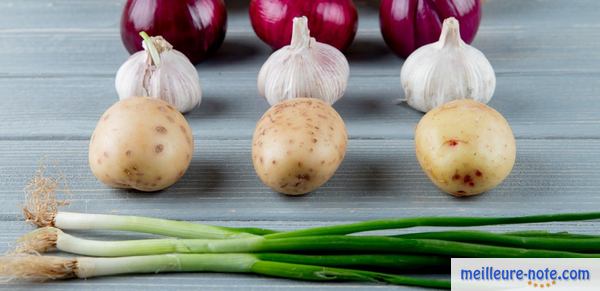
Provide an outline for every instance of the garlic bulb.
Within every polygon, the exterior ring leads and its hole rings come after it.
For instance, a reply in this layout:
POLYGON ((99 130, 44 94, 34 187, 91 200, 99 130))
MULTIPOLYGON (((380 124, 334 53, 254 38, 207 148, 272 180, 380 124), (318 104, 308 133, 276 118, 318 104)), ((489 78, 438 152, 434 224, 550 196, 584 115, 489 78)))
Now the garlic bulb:
POLYGON ((462 41, 460 37, 459 22, 453 17, 445 19, 439 41, 419 48, 406 59, 401 72, 401 83, 405 93, 406 102, 412 107, 423 112, 426 112, 438 106, 456 99, 472 99, 484 103, 489 102, 495 90, 496 80, 493 68, 482 52, 462 41))
POLYGON ((148 96, 166 101, 183 113, 190 111, 196 107, 201 101, 201 88, 198 74, 195 68, 186 56, 176 50, 161 36, 149 37, 144 33, 140 33, 144 38, 143 44, 144 50, 133 54, 119 69, 116 76, 115 84, 120 100, 136 96, 148 96))
POLYGON ((258 77, 258 88, 261 95, 266 98, 270 105, 274 105, 282 101, 299 97, 306 97, 317 98, 332 104, 342 97, 347 85, 349 74, 349 65, 344 55, 337 49, 330 45, 318 42, 310 36, 306 16, 294 18, 293 25, 291 44, 276 51, 269 57, 260 70, 258 77))

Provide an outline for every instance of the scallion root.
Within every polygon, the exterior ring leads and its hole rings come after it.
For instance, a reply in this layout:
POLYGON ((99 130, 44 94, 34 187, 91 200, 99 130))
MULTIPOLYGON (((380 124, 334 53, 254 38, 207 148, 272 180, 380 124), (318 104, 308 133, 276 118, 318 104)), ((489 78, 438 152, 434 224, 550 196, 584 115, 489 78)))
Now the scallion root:
POLYGON ((77 269, 76 259, 72 258, 66 258, 50 256, 44 256, 29 254, 14 254, 0 257, 0 280, 6 282, 18 280, 35 281, 42 281, 62 279, 67 279, 76 277, 76 267, 77 269))
POLYGON ((60 230, 52 227, 45 227, 33 231, 23 236, 18 240, 13 252, 19 254, 25 253, 34 254, 45 253, 55 249, 58 236, 60 230))
POLYGON ((45 174, 46 168, 45 166, 41 166, 36 172, 34 176, 25 187, 26 201, 23 207, 23 213, 26 221, 38 226, 39 227, 53 226, 54 222, 54 218, 60 206, 68 205, 68 200, 58 200, 57 195, 58 190, 69 194, 68 190, 65 186, 64 179, 52 177, 45 174))

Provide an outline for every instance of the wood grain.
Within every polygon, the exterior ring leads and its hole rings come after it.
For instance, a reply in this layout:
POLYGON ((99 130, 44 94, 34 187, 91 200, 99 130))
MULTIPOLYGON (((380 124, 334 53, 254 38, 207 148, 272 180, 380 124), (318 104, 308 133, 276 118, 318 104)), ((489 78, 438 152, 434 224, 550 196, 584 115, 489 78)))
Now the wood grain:
MULTIPOLYGON (((402 62, 387 49, 379 33, 377 1, 358 0, 360 23, 357 38, 347 54, 351 67, 351 77, 347 93, 335 106, 345 120, 351 137, 346 159, 332 180, 316 192, 300 197, 288 197, 274 193, 260 183, 253 170, 250 158, 250 140, 255 123, 268 106, 256 92, 256 73, 272 51, 255 37, 248 20, 247 1, 228 1, 229 24, 226 42, 214 57, 197 66, 205 94, 200 108, 187 115, 196 139, 195 155, 190 169, 179 183, 164 191, 151 194, 109 189, 94 179, 87 165, 87 141, 101 113, 115 101, 114 73, 128 56, 121 44, 118 27, 123 0, 21 0, 0 2, 0 196, 0 252, 6 251, 19 236, 33 228, 22 222, 20 210, 23 200, 23 188, 43 159, 53 173, 61 173, 68 179, 71 192, 69 211, 146 215, 231 226, 254 226, 284 230, 378 218, 423 215, 515 215, 552 212, 596 211, 600 202, 600 37, 599 1, 594 0, 488 0, 484 6, 484 18, 474 45, 488 56, 497 73, 496 94, 490 105, 505 115, 518 139, 518 161, 511 176, 497 189, 470 199, 457 199, 438 191, 421 171, 415 159, 412 140, 414 127, 422 115, 404 105, 396 105, 395 100, 403 97, 399 83, 399 74, 402 62)), ((355 283, 325 284, 273 279, 249 275, 207 274, 171 274, 150 276, 126 276, 44 284, 0 284, 0 290, 171 290, 178 289, 241 290, 407 290, 412 289, 355 283)), ((581 222, 483 228, 495 230, 517 230, 530 228, 598 233, 597 222, 581 222)), ((121 239, 141 236, 114 232, 78 233, 101 239, 121 239)))

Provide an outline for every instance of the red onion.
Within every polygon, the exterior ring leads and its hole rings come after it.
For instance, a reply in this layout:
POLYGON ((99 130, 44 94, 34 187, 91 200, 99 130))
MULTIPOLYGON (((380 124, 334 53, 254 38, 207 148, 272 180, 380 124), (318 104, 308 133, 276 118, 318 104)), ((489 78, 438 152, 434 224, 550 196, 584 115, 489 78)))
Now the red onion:
POLYGON ((290 44, 293 18, 307 16, 311 36, 319 42, 331 45, 342 51, 348 48, 352 42, 356 34, 358 22, 358 17, 356 8, 351 0, 251 0, 250 5, 250 19, 255 32, 260 38, 275 50, 290 44))
POLYGON ((176 49, 186 55, 193 64, 197 63, 219 48, 223 41, 226 31, 227 16, 225 3, 221 0, 128 0, 124 8, 121 21, 121 35, 123 43, 129 52, 133 53, 142 50, 142 41, 139 35, 139 31, 145 31, 151 35, 164 37, 176 49))
POLYGON ((455 17, 460 22, 460 34, 463 41, 470 44, 474 39, 478 29, 481 17, 481 5, 480 0, 439 0, 435 1, 425 0, 382 0, 380 6, 380 25, 382 34, 389 47, 398 55, 405 58, 418 48, 424 45, 437 41, 440 35, 443 20, 449 17, 455 17))

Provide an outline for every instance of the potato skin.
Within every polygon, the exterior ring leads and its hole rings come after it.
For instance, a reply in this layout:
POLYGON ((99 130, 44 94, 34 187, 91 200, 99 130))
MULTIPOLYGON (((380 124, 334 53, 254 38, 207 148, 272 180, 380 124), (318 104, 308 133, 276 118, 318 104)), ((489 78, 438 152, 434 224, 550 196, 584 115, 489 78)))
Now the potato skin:
POLYGON ((89 162, 92 172, 100 181, 109 186, 117 188, 131 188, 143 191, 156 191, 169 187, 181 178, 187 169, 192 159, 194 143, 190 127, 184 117, 169 104, 161 100, 145 97, 136 97, 119 101, 109 108, 100 119, 91 138, 89 146, 89 162))
POLYGON ((331 178, 341 163, 345 155, 347 143, 347 134, 344 122, 337 112, 329 105, 320 100, 311 98, 298 98, 284 101, 272 107, 262 116, 257 125, 253 136, 252 157, 255 170, 262 182, 277 192, 292 195, 305 194, 318 188, 331 178))
POLYGON ((503 116, 498 112, 482 103, 471 100, 456 100, 436 108, 428 112, 417 125, 415 136, 416 155, 421 167, 435 185, 447 193, 457 196, 467 196, 479 194, 497 186, 508 176, 512 169, 516 158, 516 145, 512 130, 503 116))

